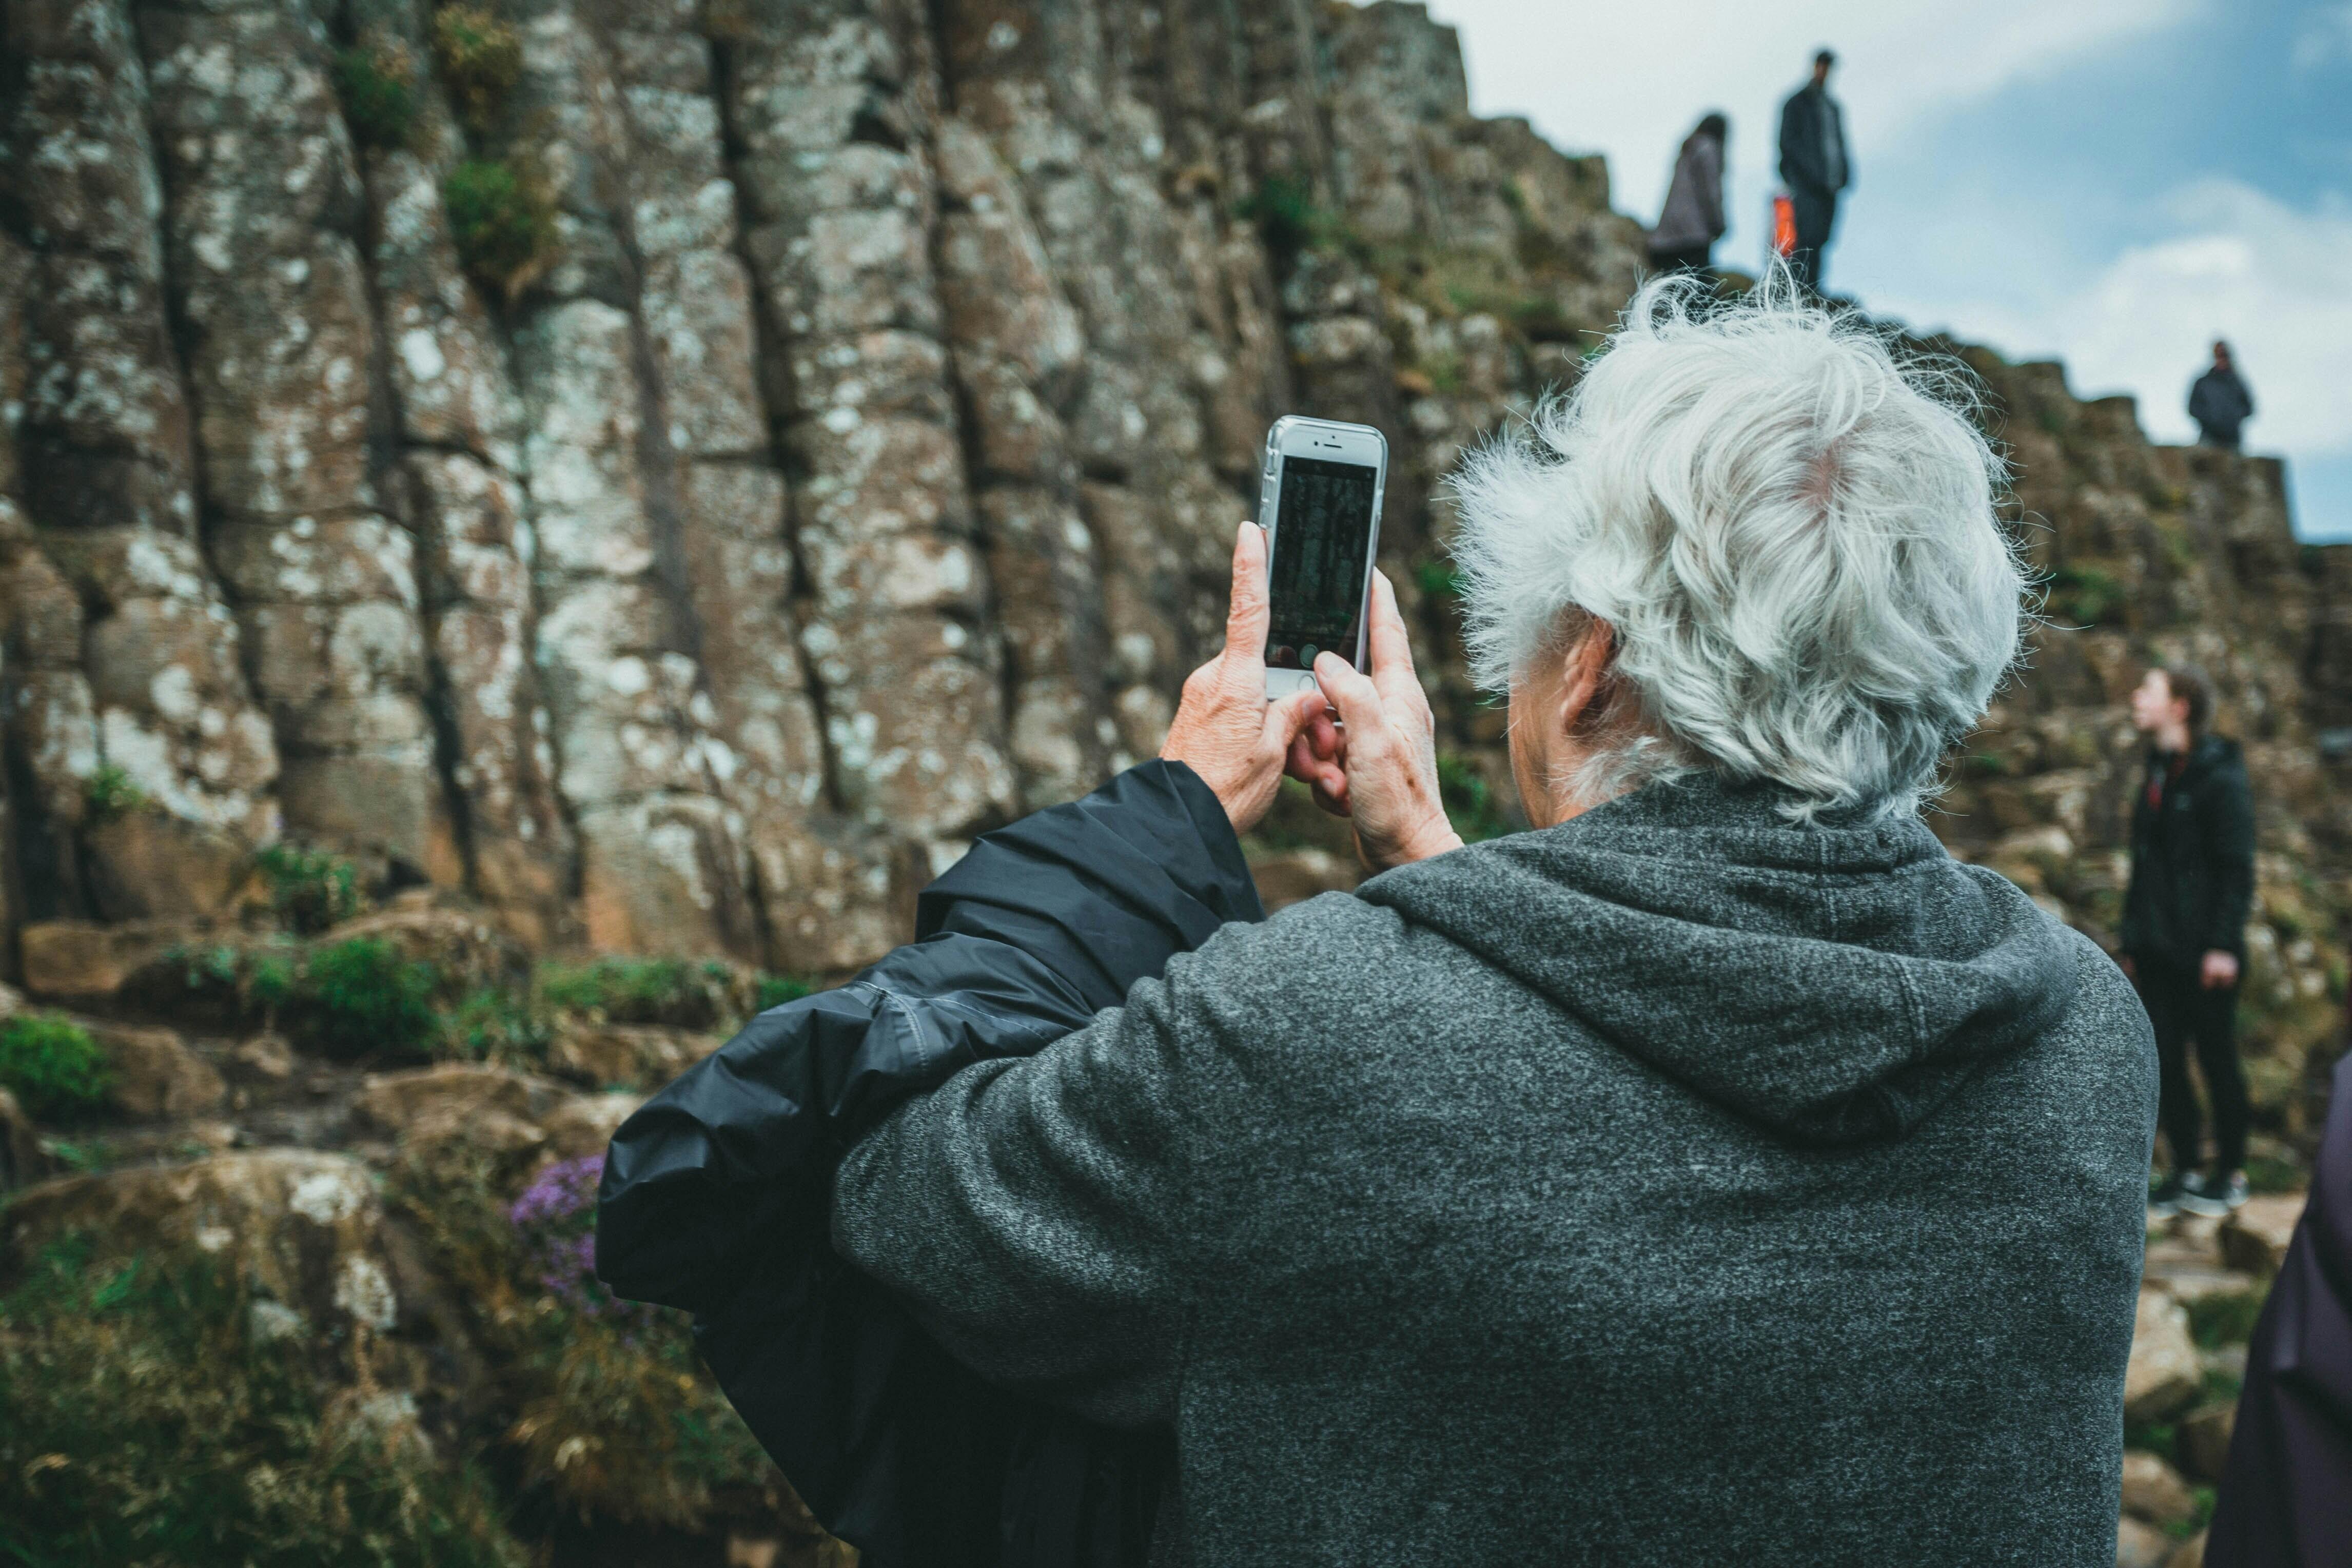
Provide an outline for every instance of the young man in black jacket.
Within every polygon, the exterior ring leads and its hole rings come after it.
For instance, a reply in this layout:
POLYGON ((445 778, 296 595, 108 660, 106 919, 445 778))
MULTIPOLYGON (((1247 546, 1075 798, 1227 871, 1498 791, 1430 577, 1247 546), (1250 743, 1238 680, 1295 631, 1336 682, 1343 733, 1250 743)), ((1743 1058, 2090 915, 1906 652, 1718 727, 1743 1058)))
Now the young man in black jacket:
POLYGON ((2238 743, 2207 732, 2214 701, 2210 681, 2191 665, 2151 668, 2132 698, 2133 722, 2152 742, 2131 826, 2132 872, 2121 934, 2125 961, 2153 1025, 2161 1067, 2160 1117, 2174 1166, 2150 1199, 2153 1211, 2222 1215, 2244 1202, 2248 1099, 2234 1041, 2234 1019, 2253 883, 2253 824, 2250 788, 2238 743), (2192 1040, 2212 1108, 2218 1148, 2210 1173, 2200 1172, 2201 1114, 2189 1074, 2188 1051, 2192 1040))

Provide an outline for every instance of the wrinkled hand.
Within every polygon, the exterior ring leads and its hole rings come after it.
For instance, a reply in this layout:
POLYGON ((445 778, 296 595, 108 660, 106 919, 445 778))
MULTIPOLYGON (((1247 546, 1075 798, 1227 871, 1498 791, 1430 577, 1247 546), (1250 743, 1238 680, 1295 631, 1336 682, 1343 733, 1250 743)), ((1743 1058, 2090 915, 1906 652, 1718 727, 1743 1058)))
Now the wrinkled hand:
POLYGON ((2240 962, 2234 954, 2223 950, 2210 950, 2203 954, 2200 968, 2200 981, 2202 987, 2210 989, 2225 988, 2236 983, 2240 973, 2240 962))
POLYGON ((1368 642, 1371 673, 1360 673, 1347 659, 1328 651, 1318 658, 1314 673, 1340 721, 1335 726, 1328 710, 1316 711, 1291 747, 1286 772, 1310 784, 1322 808, 1351 818, 1359 856, 1376 872, 1462 847, 1441 805, 1431 707, 1419 681, 1392 586, 1384 574, 1376 574, 1370 605, 1368 642))
POLYGON ((1225 645, 1219 656, 1197 668, 1184 682, 1180 706, 1160 755, 1186 763, 1207 784, 1222 804, 1236 833, 1250 832, 1269 810, 1284 773, 1286 759, 1309 716, 1325 709, 1323 694, 1311 689, 1274 702, 1266 701, 1264 654, 1269 622, 1265 535, 1254 521, 1244 521, 1236 538, 1225 645))

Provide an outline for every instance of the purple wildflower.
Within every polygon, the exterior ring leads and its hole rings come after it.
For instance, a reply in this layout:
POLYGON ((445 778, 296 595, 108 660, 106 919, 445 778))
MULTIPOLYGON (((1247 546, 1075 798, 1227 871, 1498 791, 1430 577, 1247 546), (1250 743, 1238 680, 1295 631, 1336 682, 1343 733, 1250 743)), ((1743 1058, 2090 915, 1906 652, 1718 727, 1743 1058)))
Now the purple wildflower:
POLYGON ((596 1195, 604 1163, 602 1154, 562 1162, 546 1168, 509 1207, 508 1217, 528 1249, 541 1284, 551 1296, 583 1315, 636 1320, 647 1315, 647 1309, 618 1300, 594 1278, 594 1225, 596 1195))

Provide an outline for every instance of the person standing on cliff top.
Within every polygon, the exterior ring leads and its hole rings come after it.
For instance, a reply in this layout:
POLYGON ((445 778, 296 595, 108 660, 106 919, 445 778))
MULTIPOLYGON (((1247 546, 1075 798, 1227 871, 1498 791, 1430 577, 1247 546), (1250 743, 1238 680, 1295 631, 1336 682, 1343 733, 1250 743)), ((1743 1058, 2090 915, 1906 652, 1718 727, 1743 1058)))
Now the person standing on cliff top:
POLYGON ((1810 83, 1783 102, 1780 135, 1780 171, 1793 203, 1797 241, 1788 261, 1795 278, 1817 293, 1822 291, 1823 251, 1832 235, 1839 194, 1852 183, 1853 169, 1843 132, 1842 109, 1827 91, 1827 82, 1836 57, 1825 47, 1815 55, 1810 83))
POLYGON ((2210 680, 2192 665, 2178 664, 2151 668, 2131 698, 2132 721, 2152 742, 2131 823, 2132 869, 2122 928, 2124 960, 2153 1026, 2160 1064, 2160 1119, 2173 1166, 2150 1198, 2151 1212, 2221 1215, 2244 1203, 2248 1098, 2234 1041, 2235 1014, 2253 884, 2253 816, 2243 757, 2237 742, 2207 732, 2215 700, 2210 680), (2187 1067, 2192 1040, 2212 1108, 2219 1152, 2209 1174, 2200 1172, 2201 1115, 2187 1067))
POLYGON ((1727 119, 1720 111, 1709 111, 1682 144, 1659 225, 1648 239, 1651 267, 1659 271, 1710 272, 1712 246, 1726 230, 1722 190, 1727 119))
POLYGON ((2187 410, 2199 426, 2202 445, 2234 452, 2240 449, 2242 426, 2255 411, 2249 389, 2235 370, 2229 343, 2218 341, 2212 346, 2212 365, 2192 384, 2187 410))

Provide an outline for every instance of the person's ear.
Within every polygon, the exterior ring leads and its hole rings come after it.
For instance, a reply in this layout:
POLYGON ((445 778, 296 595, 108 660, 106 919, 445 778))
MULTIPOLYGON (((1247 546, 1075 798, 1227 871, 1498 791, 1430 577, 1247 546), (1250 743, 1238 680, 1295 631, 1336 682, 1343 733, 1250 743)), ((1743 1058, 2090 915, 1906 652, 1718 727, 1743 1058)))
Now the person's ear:
POLYGON ((1590 618, 1583 632, 1564 657, 1562 675, 1553 713, 1558 734, 1574 736, 1602 718, 1614 652, 1614 630, 1608 623, 1590 618))

